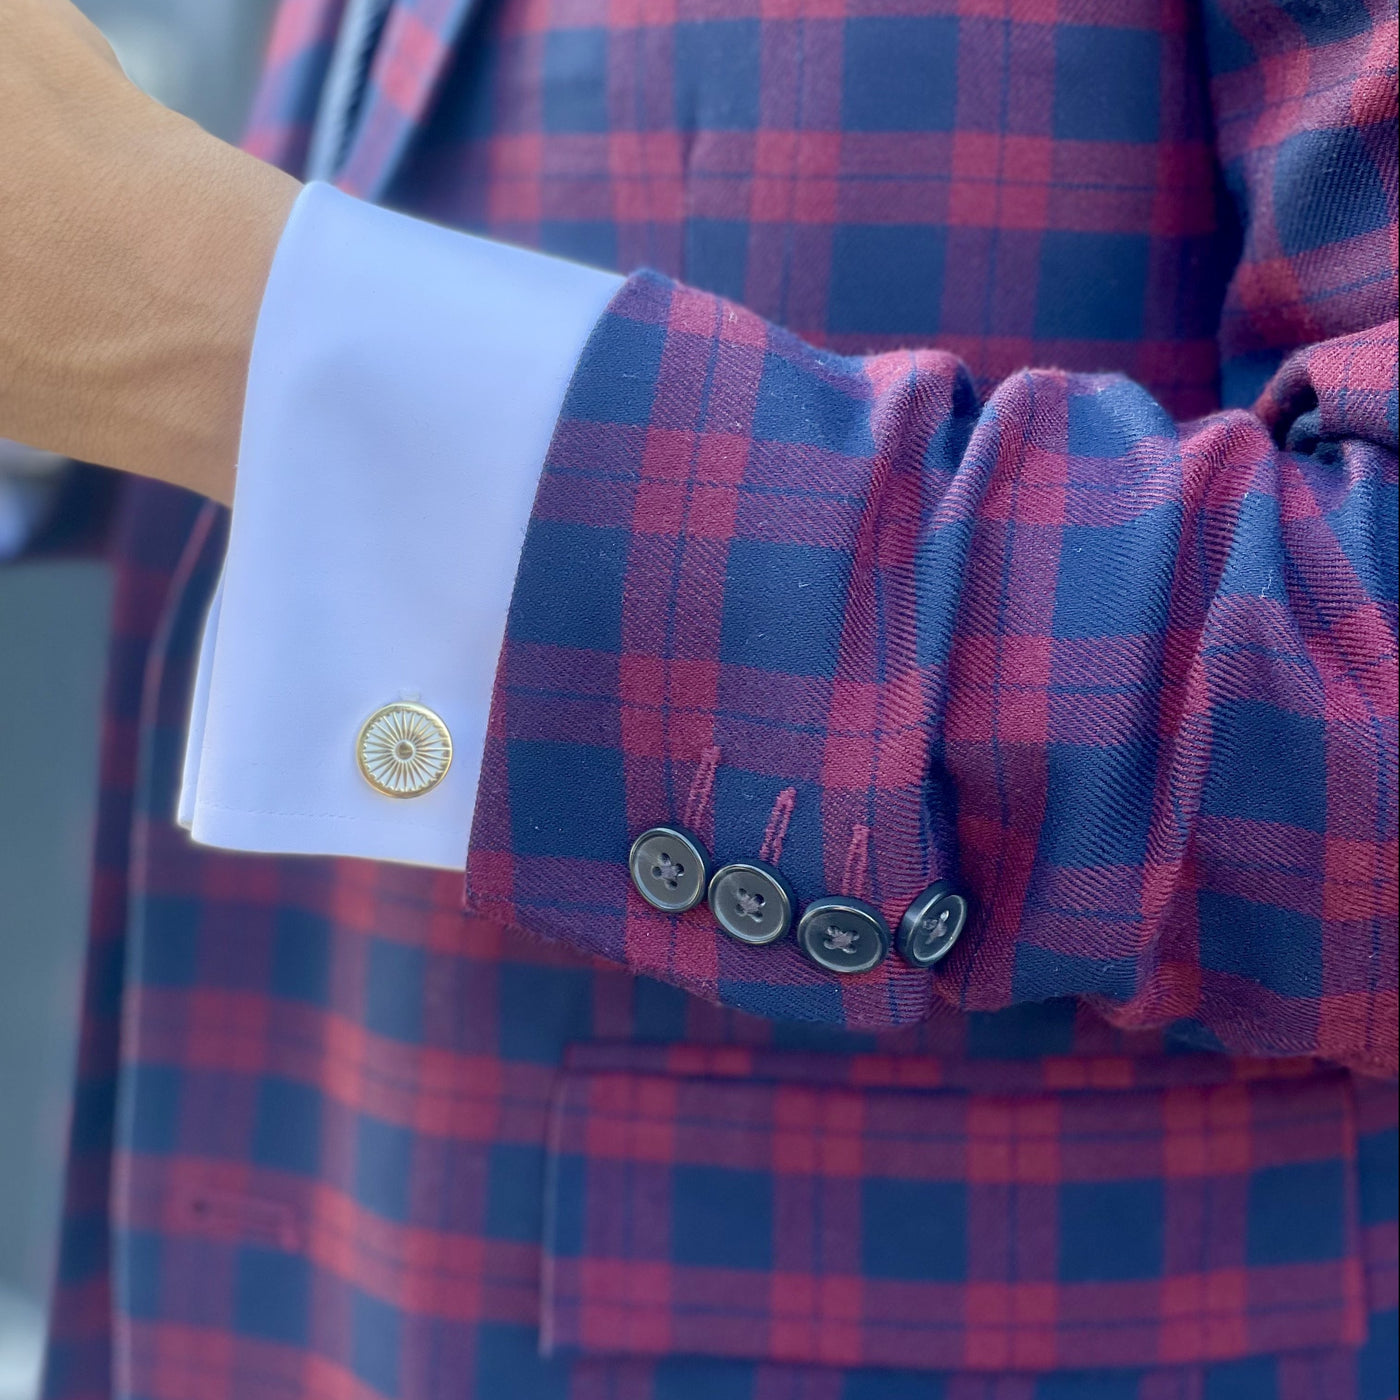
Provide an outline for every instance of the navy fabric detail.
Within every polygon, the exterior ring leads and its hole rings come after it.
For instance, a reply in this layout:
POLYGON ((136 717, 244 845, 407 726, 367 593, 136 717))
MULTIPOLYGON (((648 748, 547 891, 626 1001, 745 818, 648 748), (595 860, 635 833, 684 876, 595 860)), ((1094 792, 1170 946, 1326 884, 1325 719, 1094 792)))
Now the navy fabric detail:
POLYGON ((946 229, 936 225, 839 225, 832 235, 832 265, 828 328, 836 333, 865 332, 919 335, 935 334, 940 324, 947 239, 946 229))
POLYGON ((1394 1221, 1397 1215, 1396 1181, 1400 1179, 1400 1137, 1394 1127, 1377 1132, 1359 1135, 1358 1142, 1359 1212, 1362 1225, 1382 1224, 1394 1221))
POLYGON ((1278 0, 1280 7, 1304 33, 1310 46, 1320 47, 1352 37, 1365 31, 1370 23, 1370 12, 1364 0, 1278 0))
POLYGON ((766 354, 751 428, 756 439, 801 444, 851 456, 865 456, 873 449, 867 400, 861 395, 845 364, 834 357, 816 357, 799 362, 777 353, 766 354))
POLYGON ((1160 1179, 1135 1181, 1066 1182, 1059 1185, 1059 1277, 1062 1282, 1117 1281, 1160 1277, 1163 1265, 1164 1186, 1160 1179))
POLYGON ((1221 368, 1221 402, 1223 407, 1249 408, 1256 402, 1280 367, 1283 357, 1276 349, 1232 356, 1223 362, 1221 368))
POLYGON ((850 558, 839 551, 816 546, 736 538, 728 552, 719 658, 725 664, 793 675, 830 677, 836 667, 850 558))
POLYGON ((1285 253, 1294 256, 1387 228, 1392 222, 1392 196, 1388 194, 1371 150, 1355 131, 1343 128, 1306 131, 1288 138, 1279 148, 1275 161, 1273 188, 1279 239, 1285 253))
POLYGON ((474 1389, 470 1394, 481 1397, 519 1397, 524 1400, 568 1400, 573 1367, 569 1360, 546 1360, 539 1356, 539 1326, 486 1321, 475 1324, 474 1389))
POLYGON ((620 648, 623 587, 630 539, 622 530, 537 518, 526 534, 511 612, 509 634, 514 641, 613 652, 620 648), (570 579, 570 589, 559 591, 549 587, 562 569, 570 579))
POLYGON ((140 948, 142 979, 151 986, 186 987, 195 983, 197 972, 196 958, 197 937, 203 906, 201 901, 186 897, 151 894, 144 902, 144 936, 140 948))
POLYGON ((145 1063, 136 1066, 132 1073, 132 1096, 131 1139, 133 1148, 138 1152, 165 1153, 175 1150, 180 1120, 180 1106, 184 1077, 175 1066, 145 1063))
POLYGON ((540 1237, 540 1225, 544 1196, 544 1154, 539 1145, 498 1142, 487 1148, 488 1166, 485 1229, 491 1238, 510 1239, 536 1244, 540 1237))
POLYGON ((1176 553, 1181 511, 1174 505, 1163 505, 1112 528, 1067 525, 1063 531, 1053 628, 1055 637, 1070 638, 1156 636, 1164 626, 1168 602, 1165 590, 1141 586, 1144 578, 1163 574, 1163 561, 1176 553))
POLYGON ((1201 967, 1233 974, 1263 986, 1283 997, 1306 998, 1322 995, 1322 966, 1319 954, 1322 932, 1321 920, 1287 909, 1210 891, 1201 891, 1197 898, 1201 967))
POLYGON ((1392 1400, 1397 1392, 1397 1374, 1400 1351, 1400 1316, 1394 1308, 1371 1312, 1368 1337, 1359 1352, 1357 1360, 1357 1400, 1392 1400))
POLYGON ((732 300, 741 301, 744 293, 750 230, 749 224, 739 220, 692 218, 685 223, 685 264, 687 281, 691 284, 732 300))
MULTIPOLYGON (((818 783, 793 780, 786 774, 755 773, 736 765, 722 764, 716 773, 713 794, 713 847, 718 860, 754 856, 762 847, 768 818, 780 793, 791 787, 796 794, 779 867, 800 898, 814 898, 827 892, 822 861, 821 792, 818 783)), ((757 618, 750 623, 757 629, 764 625, 757 618)))
POLYGON ((367 948, 365 994, 365 1023, 370 1030, 389 1038, 409 1043, 422 1043, 427 953, 424 949, 381 938, 371 938, 367 948))
POLYGON ((588 1160, 576 1153, 561 1153, 552 1157, 548 1168, 551 1174, 549 1185, 552 1209, 548 1222, 549 1230, 548 1247, 561 1258, 577 1258, 583 1255, 585 1246, 584 1229, 588 1160))
POLYGON ((1135 384, 1125 379, 1114 379, 1095 392, 1071 394, 1067 400, 1068 422, 1068 451, 1075 456, 1119 460, 1150 438, 1160 438, 1174 443, 1179 436, 1176 426, 1159 403, 1135 384))
POLYGON ((661 325, 621 318, 607 322, 606 354, 585 354, 567 392, 561 418, 631 425, 646 425, 651 413, 666 333, 661 325))
POLYGON ((270 989, 274 995, 316 1006, 327 1005, 330 970, 330 946, 331 926, 327 919, 292 906, 285 906, 275 911, 270 989))
POLYGON ((93 1212, 77 1216, 74 1229, 65 1232, 61 1245, 58 1262, 57 1277, 60 1282, 69 1283, 90 1276, 94 1270, 107 1265, 109 1238, 106 1215, 93 1212))
POLYGON ((1400 595, 1400 556, 1396 553, 1400 539, 1400 494, 1394 485, 1359 481, 1354 489, 1358 496, 1371 498, 1369 507, 1359 511, 1345 508, 1327 513, 1326 521, 1368 595, 1394 605, 1400 595))
POLYGON ((1149 242, 1144 235, 1057 230, 1049 230, 1042 236, 1039 281, 1040 293, 1036 300, 1035 335, 1050 340, 1135 340, 1142 335, 1144 292, 1148 270, 1149 242))
MULTIPOLYGON (((801 1016, 803 1021, 820 1022, 839 1027, 842 1011, 840 988, 830 985, 804 986, 798 994, 789 994, 782 1012, 788 1017, 801 1016)), ((732 1006, 737 1010, 772 1019, 774 996, 772 984, 764 981, 721 978, 718 984, 719 995, 724 1004, 732 1006)), ((778 1018, 774 1033, 785 1038, 807 1036, 800 1023, 778 1018)))
POLYGON ((120 1282, 125 1307, 135 1319, 152 1319, 160 1316, 162 1307, 162 1278, 163 1236, 152 1231, 134 1230, 127 1233, 122 1243, 120 1266, 120 1282))
POLYGON ((951 130, 954 124, 957 88, 958 20, 950 15, 917 15, 851 18, 844 24, 842 118, 846 130, 903 132, 951 130))
POLYGON ((1140 866, 1145 858, 1148 828, 1156 779, 1156 742, 1148 737, 1136 742, 1101 746, 1090 744, 1048 744, 1049 786, 1039 854, 1048 864, 1058 867, 1140 866))
POLYGON ((403 1314, 389 1303, 356 1287, 352 1290, 351 1325, 353 1329, 352 1368, 357 1377, 387 1396, 400 1395, 400 1363, 403 1327, 403 1314))
POLYGON ((774 1177, 769 1173, 704 1165, 678 1164, 671 1171, 673 1193, 671 1207, 672 1257, 677 1264, 736 1269, 767 1270, 773 1268, 774 1213, 774 1177))
POLYGON ((960 1282, 967 1278, 967 1185, 960 1181, 922 1181, 872 1175, 861 1179, 861 1266, 869 1277, 935 1281, 960 1282))
POLYGON ((597 745, 544 741, 512 741, 508 743, 512 831, 515 848, 522 856, 557 856, 608 861, 625 861, 628 846, 621 752, 597 745))
POLYGON ((672 1042, 682 1040, 686 1034, 687 1012, 692 998, 677 986, 646 977, 639 977, 632 983, 632 1016, 636 1036, 641 1040, 657 1042, 672 1042))
POLYGON ((588 265, 604 268, 615 266, 617 259, 617 232, 615 224, 600 220, 560 219, 547 219, 540 222, 540 247, 549 253, 588 265))
POLYGON ((944 1400, 946 1393, 945 1377, 936 1373, 876 1370, 858 1370, 847 1374, 840 1392, 840 1400, 944 1400))
POLYGON ((713 20, 677 23, 673 28, 675 112, 676 128, 682 132, 718 130, 752 130, 758 125, 760 32, 759 22, 751 19, 713 20))
POLYGON ((1214 708, 1211 741, 1211 761, 1202 793, 1201 809, 1206 815, 1278 823, 1321 834, 1326 828, 1326 782, 1322 719, 1294 713, 1260 700, 1224 700, 1214 708))
POLYGON ((1221 75, 1242 71, 1254 62, 1254 53, 1227 16, 1219 0, 1204 0, 1202 10, 1205 39, 1212 70, 1221 75))
POLYGON ((1266 1266, 1340 1259, 1346 1252, 1344 1163, 1340 1159, 1258 1168, 1249 1177, 1247 1264, 1266 1266))
POLYGON ((258 1166, 312 1177, 320 1170, 322 1093, 310 1085, 277 1075, 266 1075, 259 1081, 251 1147, 251 1158, 258 1166))
POLYGON ((601 132, 608 129, 607 76, 608 33, 606 29, 596 28, 557 29, 545 35, 543 75, 543 120, 546 130, 566 132, 601 132))
POLYGON ((757 1400, 755 1368, 748 1362, 729 1362, 691 1357, 661 1357, 657 1363, 652 1394, 655 1400, 757 1400))
POLYGON ((557 1064, 565 1045, 574 1040, 586 1040, 592 1033, 592 1001, 593 983, 587 968, 525 967, 507 963, 500 968, 498 987, 500 1053, 506 1060, 557 1064))
POLYGON ((240 1333, 289 1346, 306 1346, 310 1340, 310 1319, 312 1263, 304 1256, 245 1244, 236 1254, 233 1306, 233 1324, 240 1333))
MULTIPOLYGON (((1287 580, 1278 565, 1278 551, 1255 547, 1234 549, 1230 553, 1220 580, 1220 593, 1267 600, 1283 607, 1288 605, 1287 580)), ((1248 492, 1240 506, 1240 520, 1245 532, 1252 541, 1277 540, 1279 533, 1278 498, 1259 492, 1248 492)))
POLYGON ((1133 957, 1106 958, 1054 951, 1022 940, 1016 946, 1012 977, 1013 996, 1016 1000, 1033 1002, 1081 995, 1103 997, 1115 1003, 1130 1000, 1139 987, 1139 966, 1133 957))
POLYGON ((1118 1369, 1105 1371, 1071 1371, 1047 1375, 1037 1378, 1035 1383, 1034 1400, 1142 1400, 1141 1384, 1142 1372, 1135 1370, 1118 1369))
MULTIPOLYGON (((774 1022, 772 1028, 772 1045, 774 1049, 808 1050, 847 1055, 879 1051, 879 1037, 868 1033, 853 1032, 835 1024, 829 1006, 822 1000, 812 1003, 812 988, 804 992, 804 1002, 820 1020, 796 1021, 779 1020, 774 1022)), ((836 990, 823 988, 817 991, 836 990)))
POLYGON ((1204 1367, 1202 1400, 1282 1400, 1278 1391, 1278 1360, 1271 1356, 1259 1356, 1204 1367))
POLYGON ((354 1189, 356 1203, 390 1220, 405 1223, 409 1217, 412 1166, 415 1136, 409 1128, 362 1115, 356 1121, 355 1180, 354 1189))
POLYGON ((1160 127, 1161 39, 1156 31, 1099 25, 1059 24, 1054 31, 1056 64, 1053 127, 1056 138, 1081 141, 1147 143, 1158 140, 1160 127))
POLYGON ((1069 1053, 1073 1043, 1078 1008, 1072 999, 1064 998, 1047 1002, 1017 1005, 995 1013, 969 1013, 967 1019, 967 1049, 970 1057, 989 1058, 1031 1059, 1069 1053))

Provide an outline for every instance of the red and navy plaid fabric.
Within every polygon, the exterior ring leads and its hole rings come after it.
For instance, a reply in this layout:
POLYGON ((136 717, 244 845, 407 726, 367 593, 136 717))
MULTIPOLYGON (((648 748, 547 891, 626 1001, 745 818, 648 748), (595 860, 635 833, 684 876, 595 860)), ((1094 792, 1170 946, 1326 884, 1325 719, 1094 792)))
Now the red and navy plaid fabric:
POLYGON ((960 362, 937 350, 838 360, 712 296, 637 276, 617 298, 582 358, 548 462, 518 575, 467 871, 472 907, 761 1014, 882 1028, 922 1018, 936 995, 968 1010, 1082 995, 1126 1026, 1188 1021, 1196 1038, 1245 1054, 1316 1054, 1380 1074, 1396 1072, 1396 645, 1389 526, 1394 499, 1394 326, 1332 346, 1323 362, 1354 366, 1355 383, 1320 388, 1346 404, 1334 438, 1308 415, 1271 424, 1237 411, 1178 429, 1142 389, 1124 380, 1043 370, 1009 379, 981 405, 960 362), (960 878, 976 910, 968 931, 935 974, 893 960, 857 979, 810 965, 793 943, 750 949, 719 932, 706 909, 661 916, 631 889, 625 858, 630 834, 665 821, 697 828, 721 862, 754 857, 780 810, 790 823, 781 862, 801 902, 834 892, 873 899, 893 923, 934 878, 960 878))
POLYGON ((1360 1262, 1340 1235, 1354 1228, 1352 1103, 1343 1076, 1234 1081, 1227 1060, 1214 1063, 1222 1082, 1094 1089, 1095 1062, 1089 1061, 1073 1092, 968 1092, 934 1060, 919 1067, 937 1095, 910 1090, 903 1062, 865 1058, 857 1083, 833 1087, 812 1076, 812 1056, 792 1067, 767 1056, 760 1078, 752 1055, 679 1055, 640 1047, 628 1065, 584 1049, 565 1070, 551 1123, 542 1313, 545 1352, 601 1350, 644 1355, 750 1355, 776 1362, 1003 1372, 1122 1367, 1152 1356, 1166 1363, 1361 1343, 1366 1332, 1360 1262), (696 1077, 677 1072, 676 1059, 692 1061, 696 1077))
MULTIPOLYGON (((943 350, 839 360, 715 297, 638 279, 619 297, 584 355, 550 456, 515 595, 467 882, 476 908, 761 1013, 880 1028, 920 1017, 937 993, 968 1009, 1083 995, 1127 1025, 1187 1022, 1200 1041, 1243 1053, 1315 1053, 1382 1074, 1396 1072, 1395 370, 1394 29, 1357 7, 1340 16, 1211 12, 1222 156, 1245 235, 1222 314, 1233 377, 1319 336, 1267 393, 1262 416, 1216 415, 1179 429, 1141 387, 1102 377, 1039 371, 1010 377, 980 401, 965 365, 943 350), (697 824, 722 861, 757 855, 781 808, 784 819, 807 818, 783 856, 800 900, 840 891, 874 899, 893 921, 930 880, 961 874, 977 909, 971 931, 936 977, 893 962, 854 982, 811 968, 794 945, 756 951, 726 940, 704 911, 662 919, 630 889, 622 857, 630 834, 662 821, 697 824), (1285 98, 1258 111, 1259 95, 1291 80, 1285 98)), ((824 331, 855 315, 843 288, 858 285, 863 329, 920 337, 924 317, 960 328, 966 308, 948 293, 969 262, 947 256, 952 230, 909 221, 915 178, 874 210, 858 194, 876 161, 862 134, 881 129, 880 161, 918 119, 937 133, 968 91, 981 90, 998 39, 944 15, 869 19, 815 25, 813 122, 850 116, 834 172, 834 224, 810 235, 806 268, 825 266, 824 331), (923 74, 934 51, 951 70, 944 123, 928 104, 937 84, 894 81, 907 55, 923 74)), ((1152 99, 1172 47, 1106 10, 1097 26, 1056 29, 1048 93, 1008 85, 1003 121, 1064 137, 1068 172, 1087 137, 1109 180, 1143 164, 1129 137, 1187 138, 1178 109, 1152 99), (1113 53, 1129 75, 1080 92, 1074 80, 1113 53)), ((1077 318, 1104 341, 1028 347, 1111 365, 1113 313, 1130 289, 1134 332, 1144 333, 1154 225, 1064 230, 1064 205, 1033 234, 1040 280, 1016 313, 1061 328, 1077 318)), ((946 217, 957 203, 957 135, 919 148, 953 156, 946 217)), ((742 230, 751 259, 763 228, 742 230)))
MULTIPOLYGON (((398 0, 386 26, 343 182, 458 225, 664 275, 633 281, 589 347, 553 451, 505 653, 472 880, 491 911, 575 942, 573 950, 460 914, 461 880, 409 869, 196 851, 169 823, 199 619, 221 556, 217 513, 154 487, 131 493, 122 540, 93 935, 48 1394, 63 1400, 1088 1400, 1396 1400, 1395 1090, 1304 1060, 1226 1058, 1201 1045, 1394 1065, 1394 704, 1382 661, 1394 638, 1394 336, 1395 207, 1393 9, 1341 0, 1191 7, 1138 0, 791 0, 398 0), (774 855, 803 891, 864 887, 894 907, 903 882, 946 867, 979 896, 979 919, 948 976, 885 975, 835 989, 781 959, 735 965, 703 924, 637 920, 598 841, 556 797, 562 772, 603 835, 692 807, 717 850, 774 855), (576 576, 540 560, 546 536, 602 546, 576 576), (799 592, 817 597, 807 626, 757 637, 799 592), (545 907, 544 879, 576 906, 545 907)), ((341 7, 337 0, 285 4, 250 145, 287 165, 300 161, 341 7)))

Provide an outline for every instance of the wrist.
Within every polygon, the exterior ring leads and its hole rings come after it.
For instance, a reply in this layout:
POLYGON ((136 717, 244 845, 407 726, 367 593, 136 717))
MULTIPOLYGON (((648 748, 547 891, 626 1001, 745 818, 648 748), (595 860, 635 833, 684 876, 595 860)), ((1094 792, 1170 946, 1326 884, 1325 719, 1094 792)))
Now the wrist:
POLYGON ((101 34, 66 0, 0 0, 0 289, 0 435, 46 450, 169 480, 227 501, 231 496, 248 362, 262 294, 284 221, 299 188, 294 180, 226 145, 149 99, 128 81, 101 34))
POLYGON ((160 292, 149 319, 139 329, 115 398, 130 410, 129 430, 116 465, 164 479, 226 503, 231 501, 251 349, 267 279, 280 236, 301 185, 290 176, 195 129, 173 134, 172 149, 153 165, 157 184, 146 194, 153 255, 145 263, 160 292))
POLYGON ((231 499, 247 367, 263 290, 284 222, 300 187, 295 180, 213 137, 124 86, 116 101, 75 108, 65 126, 46 129, 49 147, 29 162, 12 203, 20 213, 0 247, 0 280, 14 293, 0 328, 0 433, 49 451, 169 481, 226 502, 231 499))
POLYGON ((115 345, 94 358, 94 374, 87 376, 88 420, 100 436, 89 458, 178 484, 226 503, 231 501, 249 359, 264 289, 281 232, 300 187, 291 177, 207 135, 182 119, 172 117, 137 160, 138 179, 131 210, 130 253, 133 286, 144 289, 141 303, 130 306, 115 345))

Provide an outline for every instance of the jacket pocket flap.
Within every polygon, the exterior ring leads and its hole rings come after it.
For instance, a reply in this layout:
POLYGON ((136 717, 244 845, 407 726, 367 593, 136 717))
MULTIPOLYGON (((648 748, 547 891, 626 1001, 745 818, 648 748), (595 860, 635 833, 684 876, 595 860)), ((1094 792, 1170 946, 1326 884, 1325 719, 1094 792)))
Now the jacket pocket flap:
POLYGON ((699 1077, 574 1066, 562 1077, 551 1126, 543 1268, 542 1343, 546 1353, 689 1354, 785 1362, 940 1370, 1030 1371, 1179 1364, 1361 1342, 1366 1321, 1357 1243, 1354 1115, 1348 1079, 1341 1075, 1019 1095, 699 1077))

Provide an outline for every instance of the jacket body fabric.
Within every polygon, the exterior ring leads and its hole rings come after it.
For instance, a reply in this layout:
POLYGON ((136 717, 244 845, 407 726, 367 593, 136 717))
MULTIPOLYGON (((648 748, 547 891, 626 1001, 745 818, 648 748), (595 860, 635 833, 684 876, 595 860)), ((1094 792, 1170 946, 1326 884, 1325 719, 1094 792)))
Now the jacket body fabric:
MULTIPOLYGON (((62 1400, 1380 1400, 1396 1396, 1395 8, 1377 0, 502 0, 396 0, 384 25, 339 183, 437 221, 633 271, 581 358, 546 465, 511 607, 466 874, 198 850, 171 824, 196 637, 221 555, 219 512, 160 487, 130 488, 113 534, 119 572, 81 1058, 47 1395, 62 1400), (974 914, 947 961, 844 978, 807 963, 792 943, 741 947, 699 910, 666 918, 629 888, 628 842, 659 822, 688 826, 718 859, 776 863, 798 896, 858 895, 893 920, 931 880, 955 880, 974 914)), ((334 0, 288 0, 277 22, 249 146, 298 169, 341 12, 334 0)))

